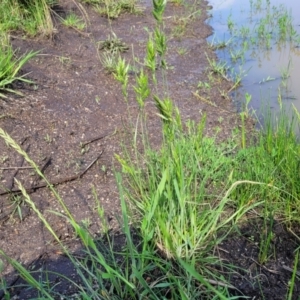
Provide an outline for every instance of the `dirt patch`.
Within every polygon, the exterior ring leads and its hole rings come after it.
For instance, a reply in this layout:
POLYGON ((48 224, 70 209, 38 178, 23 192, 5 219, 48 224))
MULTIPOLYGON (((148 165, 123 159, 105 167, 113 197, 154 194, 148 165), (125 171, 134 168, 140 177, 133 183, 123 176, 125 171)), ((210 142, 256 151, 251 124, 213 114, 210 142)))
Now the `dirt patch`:
MULTIPOLYGON (((121 153, 120 142, 131 136, 129 116, 135 121, 138 110, 133 91, 129 92, 128 105, 124 100, 119 83, 104 70, 99 60, 97 42, 105 40, 112 31, 129 46, 129 51, 122 55, 134 65, 133 57, 142 62, 145 56, 145 47, 148 37, 147 28, 151 29, 154 25, 150 4, 145 2, 143 14, 124 14, 110 23, 107 18, 101 17, 88 6, 84 7, 91 21, 86 32, 80 32, 63 26, 56 20, 56 33, 51 40, 23 39, 21 35, 15 35, 12 41, 15 48, 19 48, 21 53, 31 50, 40 51, 39 55, 24 67, 24 73, 30 72, 29 77, 35 81, 34 85, 19 86, 26 97, 20 98, 10 96, 9 101, 0 101, 0 126, 12 136, 41 168, 50 182, 59 182, 56 187, 66 205, 77 220, 85 223, 93 234, 98 235, 101 230, 101 221, 97 215, 95 193, 106 213, 106 218, 112 228, 118 228, 116 217, 120 212, 119 198, 114 176, 114 153, 121 153), (86 169, 83 175, 79 176, 86 169)), ((207 44, 206 39, 213 31, 205 24, 207 5, 203 2, 196 7, 201 13, 183 21, 187 16, 187 8, 169 3, 165 13, 166 31, 168 35, 168 48, 167 61, 169 68, 167 78, 168 86, 164 86, 160 78, 161 90, 167 88, 170 97, 180 109, 183 120, 192 119, 198 121, 205 113, 207 117, 207 133, 211 134, 221 130, 220 137, 230 136, 232 130, 238 123, 234 108, 229 98, 225 97, 223 92, 231 90, 232 84, 215 76, 209 93, 203 90, 201 99, 191 93, 196 92, 199 81, 208 82, 207 57, 215 58, 214 54, 207 44), (180 34, 181 26, 184 26, 184 33, 180 34)), ((37 217, 25 204, 20 194, 0 195, 0 247, 11 257, 28 266, 34 262, 38 265, 51 260, 54 270, 70 270, 62 266, 69 261, 61 258, 59 247, 37 217)), ((31 169, 12 170, 8 168, 29 166, 21 156, 7 147, 2 139, 0 145, 0 174, 1 192, 17 188, 13 178, 18 178, 29 191, 30 195, 36 206, 44 215, 61 240, 69 247, 72 252, 81 247, 74 235, 71 227, 66 220, 55 215, 52 211, 63 213, 62 208, 48 189, 35 187, 42 184, 31 169)), ((160 129, 160 123, 151 97, 146 105, 149 132, 154 142, 160 129)), ((62 16, 71 10, 77 12, 72 1, 63 1, 57 9, 62 16)), ((3 273, 8 279, 8 284, 17 280, 12 268, 7 265, 3 273)), ((134 80, 134 70, 129 80, 134 80)))

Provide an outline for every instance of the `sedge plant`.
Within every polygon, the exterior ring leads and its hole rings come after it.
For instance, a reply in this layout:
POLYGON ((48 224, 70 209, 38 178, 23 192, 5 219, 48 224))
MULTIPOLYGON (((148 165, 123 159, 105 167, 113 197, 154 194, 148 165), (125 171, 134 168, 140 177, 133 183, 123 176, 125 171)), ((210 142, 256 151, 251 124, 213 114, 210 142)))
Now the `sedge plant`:
POLYGON ((27 62, 39 53, 31 51, 26 54, 22 55, 18 58, 15 58, 16 54, 16 51, 13 51, 12 47, 9 42, 8 36, 4 34, 0 35, 3 39, 2 38, 2 43, 0 46, 0 97, 7 98, 4 92, 8 92, 16 94, 22 96, 22 93, 13 89, 12 84, 17 81, 21 81, 27 83, 32 83, 32 81, 26 78, 27 74, 19 75, 20 71, 27 62))

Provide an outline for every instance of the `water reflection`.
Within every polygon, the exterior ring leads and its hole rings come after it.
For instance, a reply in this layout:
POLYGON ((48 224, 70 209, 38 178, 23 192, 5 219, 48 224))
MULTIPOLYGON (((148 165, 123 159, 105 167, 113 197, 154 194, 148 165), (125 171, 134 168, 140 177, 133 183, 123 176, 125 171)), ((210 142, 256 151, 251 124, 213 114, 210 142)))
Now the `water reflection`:
POLYGON ((215 12, 219 10, 224 10, 224 9, 232 7, 233 3, 234 5, 236 1, 237 3, 237 0, 213 0, 209 2, 211 3, 209 4, 213 5, 214 9, 215 12))
POLYGON ((252 99, 251 106, 256 110, 267 103, 274 109, 279 108, 278 99, 278 93, 280 93, 280 98, 288 108, 292 103, 300 110, 300 83, 299 79, 300 59, 300 1, 290 0, 210 0, 210 3, 213 7, 212 18, 207 22, 213 27, 215 34, 209 38, 209 42, 214 44, 231 41, 226 48, 217 50, 219 58, 226 61, 232 66, 234 66, 234 72, 240 76, 242 75, 241 68, 246 72, 247 76, 242 79, 242 87, 232 93, 232 95, 238 106, 243 102, 245 92, 252 94, 252 99), (284 34, 281 28, 282 23, 285 22, 283 28, 291 28, 286 37, 280 34, 284 34), (243 52, 243 57, 237 56, 243 52))

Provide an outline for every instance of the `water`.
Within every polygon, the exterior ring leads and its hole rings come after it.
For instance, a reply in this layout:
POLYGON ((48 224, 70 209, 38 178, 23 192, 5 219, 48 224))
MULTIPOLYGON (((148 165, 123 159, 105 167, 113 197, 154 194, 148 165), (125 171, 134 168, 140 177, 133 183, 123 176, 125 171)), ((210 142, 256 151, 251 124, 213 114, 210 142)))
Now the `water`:
POLYGON ((242 77, 242 86, 230 94, 239 109, 244 100, 247 92, 253 96, 249 105, 256 111, 267 105, 273 110, 278 110, 281 102, 288 110, 293 104, 300 112, 300 0, 209 0, 212 7, 212 17, 207 21, 214 28, 214 34, 207 40, 212 44, 217 45, 223 42, 227 43, 227 47, 216 50, 220 61, 226 61, 232 69, 228 72, 234 78, 242 77))

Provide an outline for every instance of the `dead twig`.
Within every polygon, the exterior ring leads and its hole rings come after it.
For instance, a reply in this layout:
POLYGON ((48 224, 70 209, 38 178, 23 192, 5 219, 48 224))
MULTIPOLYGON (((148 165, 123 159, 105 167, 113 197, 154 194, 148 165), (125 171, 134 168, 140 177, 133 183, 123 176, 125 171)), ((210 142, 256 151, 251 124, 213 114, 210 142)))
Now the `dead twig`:
POLYGON ((103 134, 90 140, 83 142, 80 144, 83 149, 86 145, 87 145, 94 142, 109 136, 112 136, 116 134, 117 130, 115 130, 112 132, 110 131, 103 134))
POLYGON ((29 166, 25 167, 19 167, 15 166, 17 167, 8 167, 0 168, 0 170, 12 170, 19 169, 17 170, 28 169, 32 169, 34 168, 29 166))
MULTIPOLYGON (((82 177, 95 163, 101 156, 102 156, 103 152, 102 150, 101 152, 87 167, 87 168, 77 175, 74 175, 72 176, 59 179, 53 181, 48 183, 42 183, 38 185, 36 185, 32 187, 25 187, 25 191, 29 194, 35 191, 35 190, 49 186, 49 185, 54 186, 68 182, 73 181, 82 177)), ((0 196, 5 195, 12 193, 19 193, 22 191, 19 189, 11 189, 13 190, 8 190, 0 193, 0 196)))

